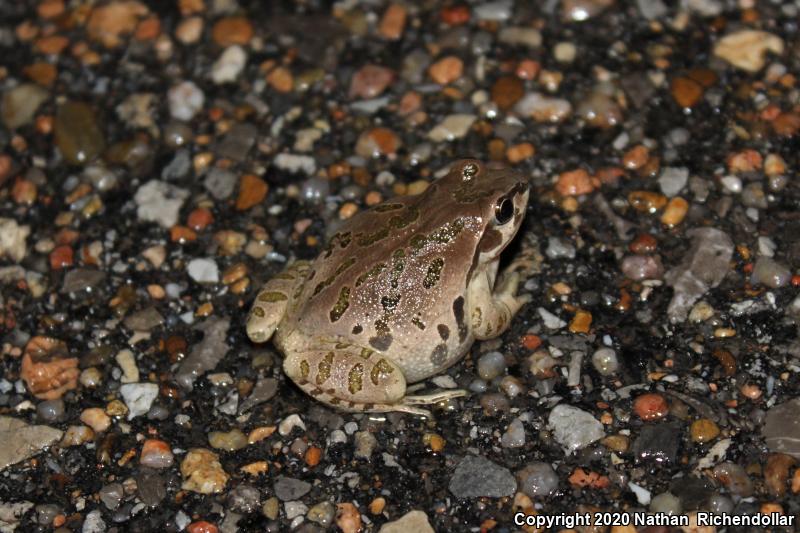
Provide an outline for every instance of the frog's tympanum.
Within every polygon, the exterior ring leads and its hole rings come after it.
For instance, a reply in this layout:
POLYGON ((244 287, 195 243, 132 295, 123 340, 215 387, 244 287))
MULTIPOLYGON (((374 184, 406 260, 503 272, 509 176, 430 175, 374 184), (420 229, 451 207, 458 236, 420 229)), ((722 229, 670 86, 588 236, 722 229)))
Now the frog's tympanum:
POLYGON ((314 261, 297 261, 269 281, 255 299, 246 327, 249 338, 258 343, 271 339, 284 356, 283 370, 301 389, 318 400, 344 410, 374 412, 398 411, 425 415, 429 412, 417 407, 465 394, 461 390, 421 396, 406 395, 407 385, 435 375, 458 361, 476 339, 494 338, 507 329, 511 318, 530 297, 516 295, 520 275, 512 269, 498 275, 499 256, 521 226, 528 199, 528 183, 521 175, 508 169, 494 169, 472 159, 454 163, 448 174, 432 183, 423 194, 395 198, 361 213, 346 221, 314 261))

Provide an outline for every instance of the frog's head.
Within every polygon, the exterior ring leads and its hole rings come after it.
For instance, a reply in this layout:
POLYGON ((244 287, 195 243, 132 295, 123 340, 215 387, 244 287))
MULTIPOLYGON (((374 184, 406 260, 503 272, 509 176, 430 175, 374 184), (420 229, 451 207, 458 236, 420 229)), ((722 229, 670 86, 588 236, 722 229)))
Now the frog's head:
POLYGON ((457 204, 471 204, 471 208, 477 207, 480 213, 481 228, 477 250, 479 254, 477 258, 479 264, 495 260, 516 234, 524 218, 529 195, 528 182, 523 175, 506 167, 493 164, 486 164, 476 160, 462 160, 454 164, 446 178, 453 198, 457 204))

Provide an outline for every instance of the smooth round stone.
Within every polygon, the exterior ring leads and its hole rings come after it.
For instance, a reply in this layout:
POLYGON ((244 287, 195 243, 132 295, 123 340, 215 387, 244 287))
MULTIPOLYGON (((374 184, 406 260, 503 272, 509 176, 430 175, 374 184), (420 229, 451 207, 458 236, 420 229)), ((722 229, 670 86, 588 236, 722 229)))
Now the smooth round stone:
POLYGON ((124 496, 124 489, 121 483, 112 483, 102 487, 99 492, 99 496, 101 500, 108 509, 112 510, 118 507, 124 496))
POLYGON ((233 451, 244 448, 249 444, 246 436, 240 429, 234 429, 227 432, 222 432, 216 431, 209 433, 208 438, 209 444, 214 448, 229 451, 233 451))
POLYGON ((306 516, 309 520, 327 528, 332 523, 335 513, 335 507, 330 501, 323 501, 316 504, 310 508, 306 516))
POLYGON ((167 94, 168 102, 171 116, 176 119, 183 121, 188 121, 192 119, 199 110, 203 107, 205 99, 204 93, 197 85, 190 81, 184 81, 170 88, 167 94))
POLYGON ((575 59, 577 52, 577 48, 573 43, 569 42, 559 42, 554 48, 553 53, 556 60, 563 63, 571 63, 575 59))
POLYGON ((193 131, 188 125, 174 121, 167 124, 163 132, 165 143, 172 148, 177 148, 187 144, 193 140, 193 131))
POLYGON ((62 155, 70 164, 83 165, 93 160, 103 152, 106 145, 105 138, 96 121, 94 112, 88 104, 82 102, 68 101, 59 107, 56 114, 54 129, 56 143, 62 155))
POLYGON ((500 413, 509 411, 510 405, 508 400, 505 395, 498 393, 488 393, 482 395, 480 399, 480 405, 487 415, 492 416, 500 413))
POLYGON ((519 483, 519 489, 524 493, 532 498, 537 497, 548 496, 558 489, 559 484, 559 480, 558 476, 550 464, 543 462, 533 462, 517 472, 516 476, 519 483))
POLYGON ((626 277, 634 281, 641 281, 647 279, 660 279, 663 274, 663 268, 659 256, 641 255, 629 255, 623 259, 621 266, 621 270, 626 277))
POLYGON ((650 511, 654 513, 661 513, 669 515, 678 515, 681 511, 681 506, 680 499, 676 496, 669 492, 664 492, 653 497, 650 503, 650 511))
POLYGON ((501 438, 501 445, 505 448, 519 448, 525 444, 525 431, 522 422, 517 418, 510 423, 506 431, 501 438))
POLYGON ((698 419, 691 424, 690 433, 692 441, 698 443, 706 443, 716 438, 720 434, 720 430, 716 423, 709 419, 698 419))
POLYGON ((713 471, 715 477, 724 484, 733 495, 740 497, 747 497, 753 494, 753 484, 744 468, 732 462, 725 462, 715 467, 713 471))
POLYGON ((37 522, 41 525, 50 526, 55 518, 63 512, 56 504, 40 504, 35 507, 37 522))
POLYGON ((751 275, 751 282, 755 284, 760 284, 772 288, 778 288, 786 286, 791 280, 791 272, 788 268, 769 257, 760 257, 756 262, 751 275))
POLYGON ((612 375, 617 372, 619 365, 617 354, 612 348, 604 347, 597 350, 592 356, 592 363, 594 367, 601 375, 606 376, 612 375))
POLYGON ((505 358, 502 353, 494 351, 484 354, 478 359, 477 366, 478 373, 481 378, 487 381, 490 381, 506 372, 506 365, 505 358))
POLYGON ((53 400, 48 400, 40 402, 37 406, 37 417, 42 421, 46 423, 53 423, 63 419, 65 411, 65 406, 62 399, 57 399, 53 400))
POLYGON ((311 178, 304 181, 301 186, 300 192, 300 196, 305 203, 312 204, 316 204, 325 200, 330 193, 329 181, 318 178, 311 178))
POLYGON ((733 511, 734 507, 733 501, 728 497, 718 493, 714 493, 709 499, 707 504, 709 512, 716 513, 730 513, 733 511))

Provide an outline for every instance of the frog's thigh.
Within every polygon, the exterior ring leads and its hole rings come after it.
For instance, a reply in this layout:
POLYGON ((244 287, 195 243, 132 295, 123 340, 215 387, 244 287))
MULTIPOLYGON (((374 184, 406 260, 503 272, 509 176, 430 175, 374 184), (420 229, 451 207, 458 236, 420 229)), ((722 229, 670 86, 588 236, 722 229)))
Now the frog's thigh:
POLYGON ((246 325, 246 330, 249 338, 255 342, 266 342, 271 336, 285 314, 289 303, 293 300, 296 289, 301 287, 308 267, 305 261, 295 263, 279 274, 269 280, 255 298, 246 325))
POLYGON ((402 370, 389 358, 372 350, 353 346, 343 349, 324 349, 300 352, 288 356, 284 361, 284 372, 307 393, 320 401, 339 408, 357 411, 393 411, 392 405, 401 402, 406 393, 406 382, 402 370))
POLYGON ((501 275, 501 279, 494 291, 490 287, 488 278, 482 275, 477 277, 469 286, 469 300, 471 307, 471 316, 472 328, 475 338, 482 340, 496 337, 505 331, 508 327, 514 314, 531 298, 527 295, 517 297, 516 292, 519 282, 519 273, 506 271, 501 275))

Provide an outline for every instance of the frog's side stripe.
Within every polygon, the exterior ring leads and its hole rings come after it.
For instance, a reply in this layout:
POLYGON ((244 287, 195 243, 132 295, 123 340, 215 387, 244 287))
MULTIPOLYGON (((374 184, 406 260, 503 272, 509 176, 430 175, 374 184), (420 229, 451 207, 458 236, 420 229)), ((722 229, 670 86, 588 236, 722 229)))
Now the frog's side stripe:
POLYGON ((370 373, 371 380, 374 385, 379 385, 381 378, 387 375, 392 373, 394 369, 386 360, 382 358, 374 365, 370 373))
POLYGON ((349 285, 341 287, 337 301, 331 310, 329 314, 331 322, 337 322, 349 307, 350 289, 349 285))
POLYGON ((322 385, 330 377, 331 373, 332 365, 334 357, 334 352, 331 351, 326 354, 322 361, 318 365, 316 380, 317 385, 322 385))
POLYGON ((348 388, 351 394, 355 394, 362 390, 363 384, 364 365, 360 363, 358 363, 353 366, 348 374, 348 388))
POLYGON ((431 354, 430 359, 433 365, 437 367, 443 365, 447 358, 448 349, 446 343, 441 343, 436 346, 433 350, 431 354))
POLYGON ((356 257, 350 257, 339 265, 334 273, 326 279, 318 284, 315 288, 311 297, 315 296, 325 288, 329 286, 334 282, 336 278, 353 265, 356 261, 356 257))
POLYGON ((468 331, 467 325, 464 320, 464 300, 463 296, 458 296, 453 303, 453 310, 455 319, 458 326, 459 342, 463 342, 466 338, 468 331))
POLYGON ((272 303, 280 301, 284 301, 288 300, 288 296, 282 292, 276 291, 262 291, 257 298, 260 302, 272 303))
POLYGON ((429 264, 427 272, 423 281, 423 287, 426 289, 430 289, 436 285, 440 279, 442 270, 444 265, 444 258, 436 258, 429 264))

